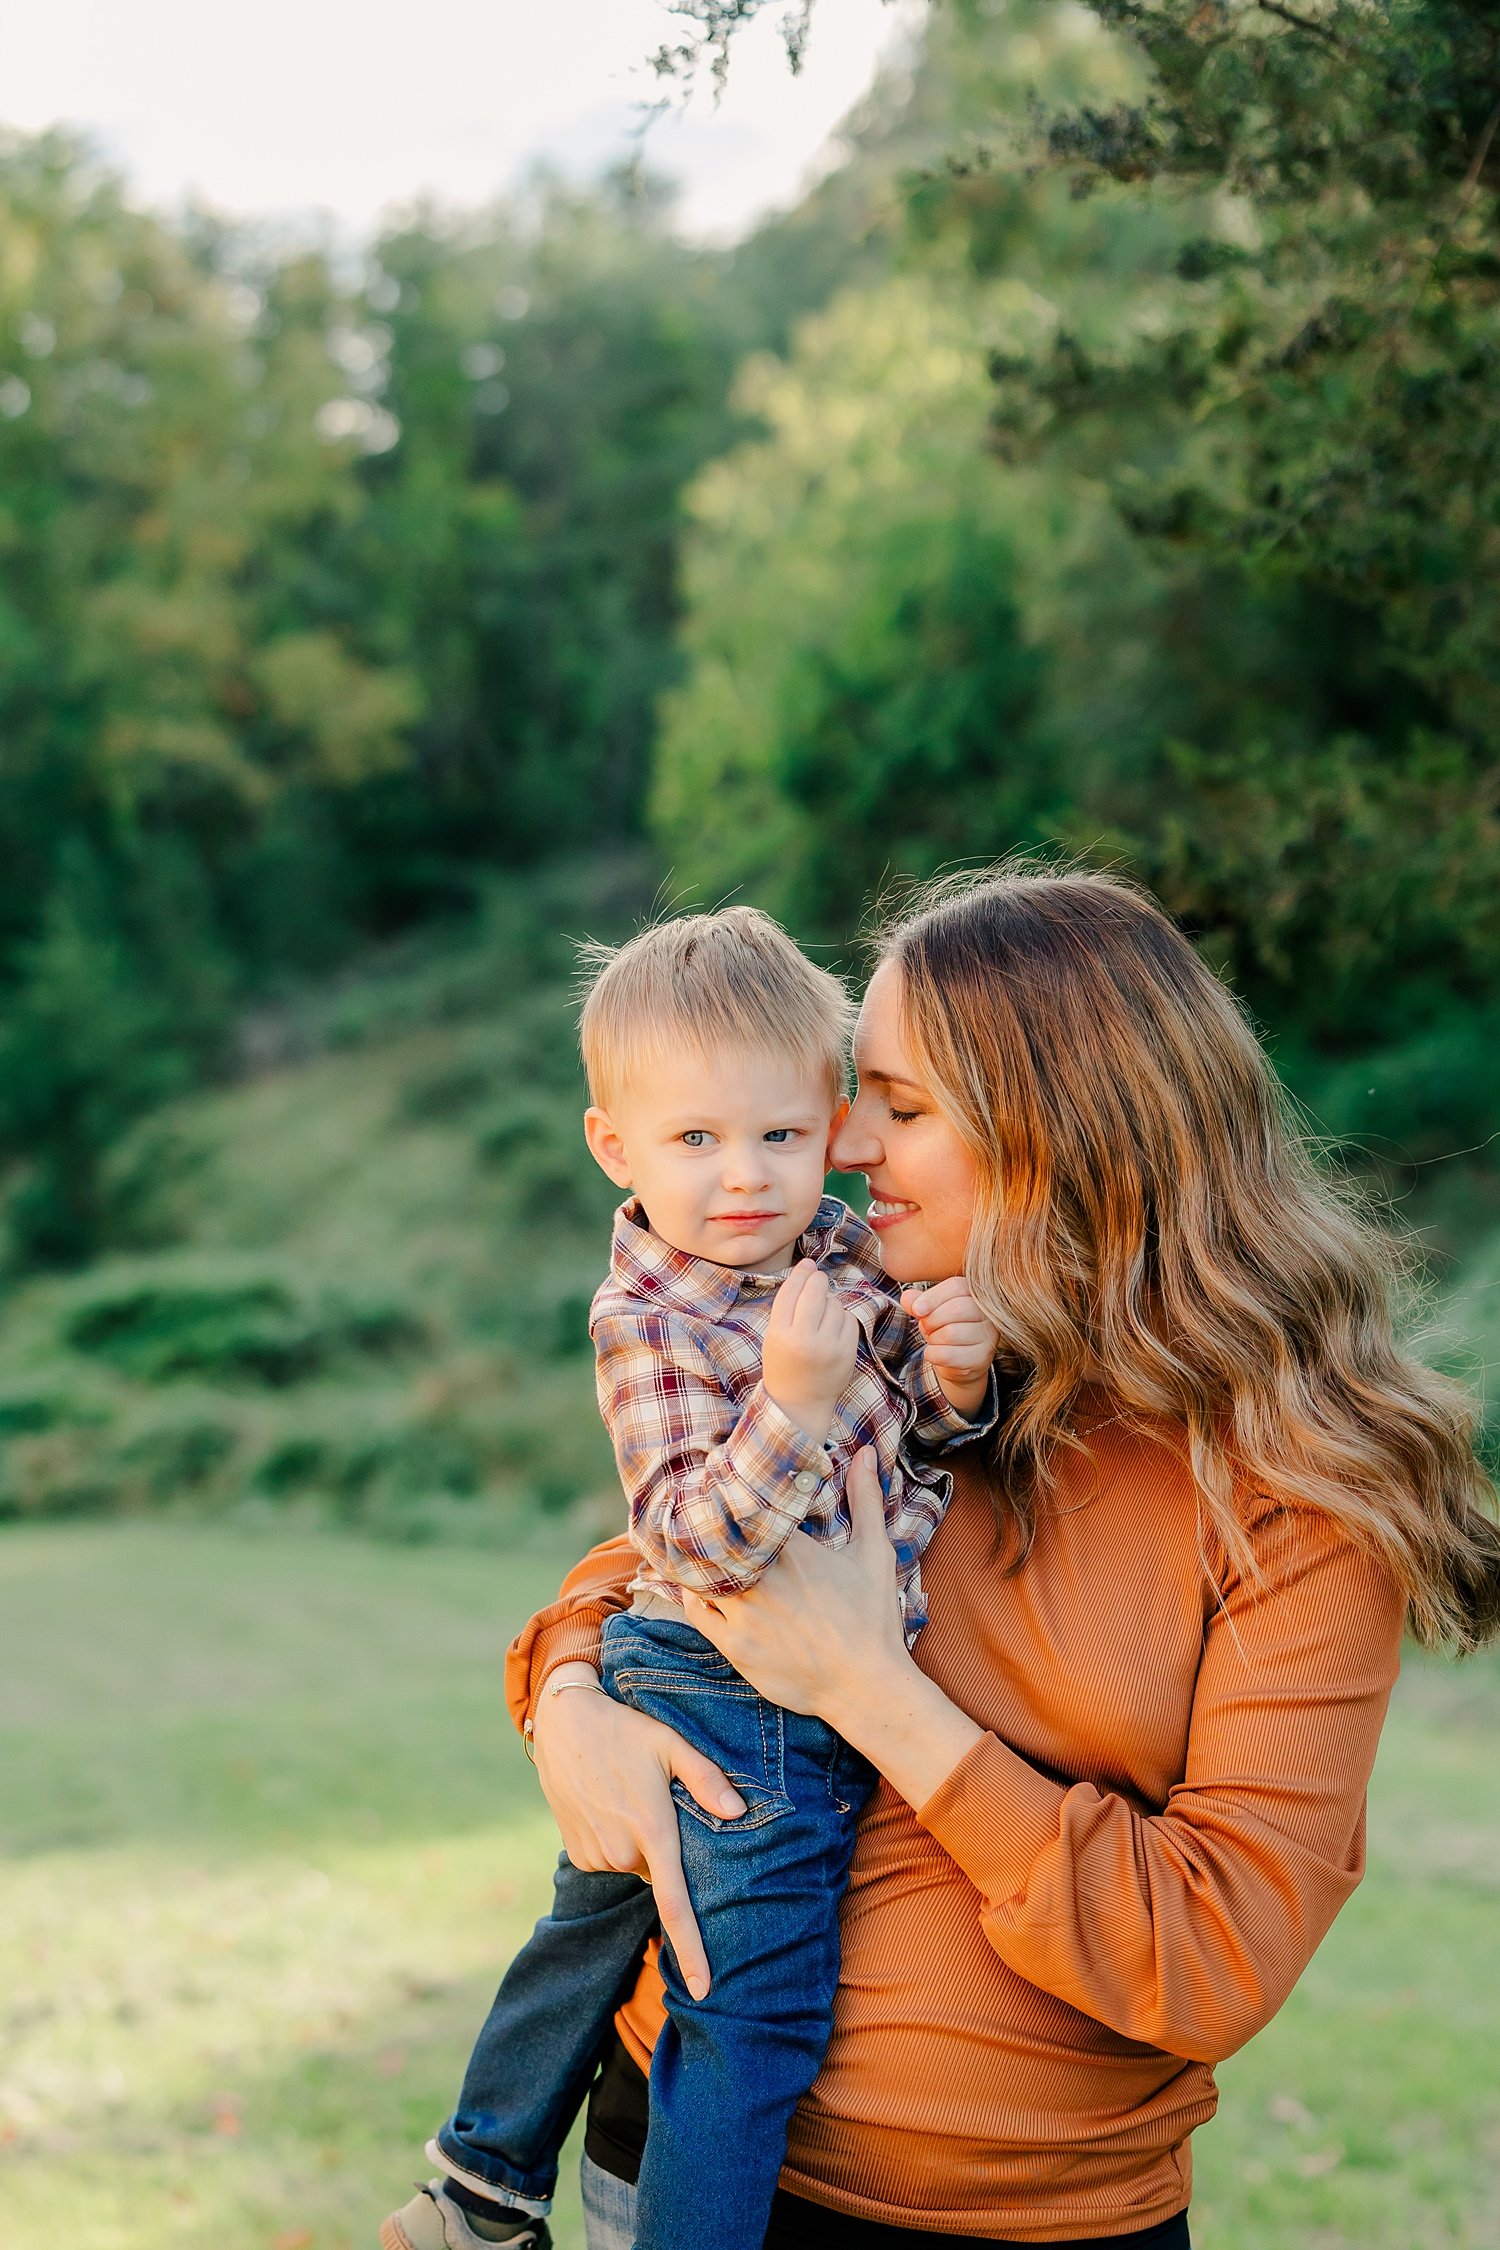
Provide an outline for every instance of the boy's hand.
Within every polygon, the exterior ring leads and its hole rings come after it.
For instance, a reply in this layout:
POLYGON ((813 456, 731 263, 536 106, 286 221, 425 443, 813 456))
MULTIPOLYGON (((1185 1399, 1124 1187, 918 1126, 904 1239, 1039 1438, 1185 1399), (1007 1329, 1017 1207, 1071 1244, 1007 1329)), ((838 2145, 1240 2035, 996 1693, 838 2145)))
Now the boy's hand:
POLYGON ((955 1276, 928 1287, 903 1290, 902 1305, 917 1321, 924 1337, 928 1367, 952 1406, 961 1413, 973 1415, 983 1404, 1000 1335, 981 1310, 963 1276, 955 1276))
POLYGON ((762 1349, 762 1379, 769 1398, 817 1444, 825 1442, 837 1403, 854 1372, 859 1336, 858 1323, 812 1260, 799 1261, 776 1293, 762 1349))

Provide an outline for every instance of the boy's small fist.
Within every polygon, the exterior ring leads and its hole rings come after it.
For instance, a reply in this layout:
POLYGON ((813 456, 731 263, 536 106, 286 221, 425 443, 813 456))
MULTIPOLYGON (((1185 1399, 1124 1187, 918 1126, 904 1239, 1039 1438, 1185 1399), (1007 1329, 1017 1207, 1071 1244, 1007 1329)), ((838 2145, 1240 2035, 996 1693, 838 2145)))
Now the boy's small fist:
POLYGON ((998 1330, 981 1310, 964 1276, 955 1276, 928 1287, 903 1291, 902 1302, 922 1330, 928 1367, 952 1404, 962 1412, 973 1412, 983 1403, 999 1339, 998 1330))
POLYGON ((858 1321, 813 1262, 803 1259, 787 1276, 773 1302, 762 1350, 762 1380, 769 1397, 818 1444, 825 1440, 839 1399, 854 1373, 859 1337, 858 1321))

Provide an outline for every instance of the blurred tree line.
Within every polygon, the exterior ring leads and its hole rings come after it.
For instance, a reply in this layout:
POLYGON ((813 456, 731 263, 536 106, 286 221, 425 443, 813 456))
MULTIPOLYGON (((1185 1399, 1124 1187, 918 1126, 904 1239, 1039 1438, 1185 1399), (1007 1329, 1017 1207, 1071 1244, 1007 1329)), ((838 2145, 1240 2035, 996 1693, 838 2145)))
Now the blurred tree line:
MULTIPOLYGON (((1486 1138, 1500 1083, 1500 618, 1495 588, 1500 18, 1474 0, 940 0, 910 66, 893 67, 852 130, 845 164, 732 253, 686 246, 657 187, 630 173, 586 191, 543 180, 484 214, 410 213, 361 263, 136 213, 83 149, 55 136, 0 148, 0 1129, 15 1257, 76 1260, 108 1234, 103 1158, 130 1119, 179 1085, 231 1064, 242 1009, 413 925, 464 910, 483 872, 654 840, 680 889, 761 896, 807 936, 841 946, 886 876, 1047 842, 1126 864, 1154 886, 1252 999, 1290 1077, 1337 1136, 1419 1161, 1486 1138)), ((755 5, 697 10, 710 55, 755 5)))
POLYGON ((805 213, 733 255, 699 253, 676 238, 661 191, 628 173, 585 192, 542 177, 507 205, 466 217, 418 209, 389 231, 361 265, 200 221, 176 226, 134 211, 81 145, 58 135, 0 143, 0 1135, 11 1252, 25 1262, 86 1256, 109 1230, 103 1159, 133 1117, 168 1093, 233 1063, 234 1024, 245 1005, 342 961, 363 944, 468 906, 483 871, 638 841, 655 700, 673 671, 681 494, 694 472, 744 426, 728 398, 734 367, 827 290, 836 229, 805 213))
MULTIPOLYGON (((788 362, 753 362, 739 394, 768 430, 706 471, 694 493, 685 682, 670 696, 655 789, 661 828, 682 859, 706 851, 714 883, 746 880, 804 925, 841 934, 885 875, 1054 840, 1136 871, 1186 920, 1276 1034, 1279 1060, 1331 1133, 1398 1167, 1487 1143, 1500 1101, 1500 462, 1494 406, 1500 362, 1500 17, 1482 0, 1095 0, 1088 6, 957 0, 933 13, 923 66, 944 131, 900 179, 905 225, 891 273, 804 325, 788 362)), ((697 10, 707 51, 756 10, 697 10)))

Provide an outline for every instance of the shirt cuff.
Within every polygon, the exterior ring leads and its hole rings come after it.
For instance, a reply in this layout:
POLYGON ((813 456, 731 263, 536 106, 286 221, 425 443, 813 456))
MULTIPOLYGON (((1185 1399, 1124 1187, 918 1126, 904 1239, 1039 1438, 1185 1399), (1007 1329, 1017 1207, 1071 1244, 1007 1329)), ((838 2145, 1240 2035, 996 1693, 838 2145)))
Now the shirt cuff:
POLYGON ((1000 1420, 998 1376, 993 1364, 989 1371, 985 1396, 976 1412, 970 1416, 954 1406, 943 1391, 923 1354, 919 1360, 911 1394, 916 1411, 913 1433, 926 1446, 942 1449, 991 1434, 1000 1420))
POLYGON ((1048 1778, 992 1734, 985 1734, 916 1813, 919 1824, 940 1844, 987 1902, 1003 1900, 1023 1892, 1039 1855, 1058 1838, 1067 1787, 1048 1778))
POLYGON ((513 1723, 523 1734, 548 1676, 563 1664, 581 1660, 599 1669, 603 1623, 613 1610, 606 1605, 592 1605, 574 1610, 552 1623, 528 1627, 508 1649, 506 1660, 506 1702, 513 1723))
POLYGON ((734 1477, 758 1496, 767 1506, 800 1524, 820 1487, 832 1475, 833 1461, 825 1446, 815 1442, 757 1385, 724 1445, 723 1458, 734 1477))

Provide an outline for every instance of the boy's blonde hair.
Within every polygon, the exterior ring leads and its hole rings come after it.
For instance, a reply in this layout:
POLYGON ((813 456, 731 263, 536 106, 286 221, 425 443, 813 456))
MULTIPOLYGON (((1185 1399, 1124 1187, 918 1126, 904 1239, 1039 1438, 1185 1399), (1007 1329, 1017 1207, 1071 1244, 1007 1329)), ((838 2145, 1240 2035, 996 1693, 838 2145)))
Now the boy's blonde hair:
POLYGON ((846 1095, 853 1007, 841 978, 809 961, 780 926, 757 908, 738 906, 657 922, 617 948, 591 942, 580 949, 587 984, 580 1014, 580 1044, 593 1100, 607 1109, 634 1076, 685 1045, 703 1057, 734 1047, 789 1056, 826 1083, 835 1104, 846 1095))

